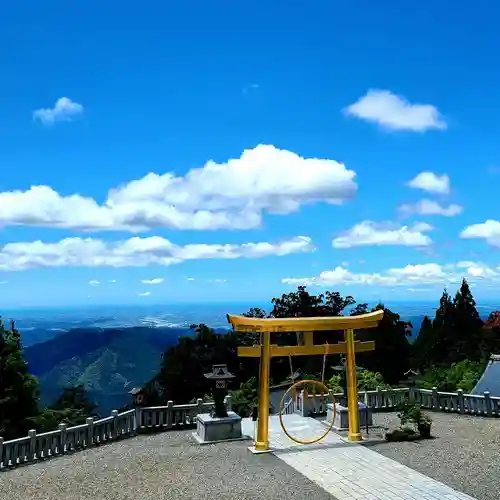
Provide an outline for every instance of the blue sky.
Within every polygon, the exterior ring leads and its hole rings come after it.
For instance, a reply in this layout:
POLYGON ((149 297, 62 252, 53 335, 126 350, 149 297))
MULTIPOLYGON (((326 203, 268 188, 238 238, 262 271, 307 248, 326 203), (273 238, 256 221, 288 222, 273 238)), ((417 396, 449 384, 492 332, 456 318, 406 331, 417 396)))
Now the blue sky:
POLYGON ((492 0, 450 5, 424 1, 415 7, 399 1, 319 2, 191 2, 69 2, 49 1, 1 7, 0 42, 4 49, 0 61, 0 303, 10 306, 266 299, 305 283, 315 290, 333 289, 365 299, 437 300, 445 284, 453 291, 462 275, 469 278, 479 299, 495 298, 500 287, 500 223, 498 218, 500 71, 498 63, 500 5, 492 0))

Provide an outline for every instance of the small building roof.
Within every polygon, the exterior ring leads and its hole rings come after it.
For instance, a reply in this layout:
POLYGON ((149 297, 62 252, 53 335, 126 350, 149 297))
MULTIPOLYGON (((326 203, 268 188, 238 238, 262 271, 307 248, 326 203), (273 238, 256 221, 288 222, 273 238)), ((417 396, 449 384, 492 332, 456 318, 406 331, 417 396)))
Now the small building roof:
POLYGON ((145 392, 145 389, 143 388, 139 388, 133 387, 129 392, 129 394, 134 395, 136 395, 142 392, 145 392))
POLYGON ((474 388, 471 393, 477 395, 481 395, 485 392, 489 392, 492 397, 500 397, 500 354, 492 354, 481 377, 474 388))

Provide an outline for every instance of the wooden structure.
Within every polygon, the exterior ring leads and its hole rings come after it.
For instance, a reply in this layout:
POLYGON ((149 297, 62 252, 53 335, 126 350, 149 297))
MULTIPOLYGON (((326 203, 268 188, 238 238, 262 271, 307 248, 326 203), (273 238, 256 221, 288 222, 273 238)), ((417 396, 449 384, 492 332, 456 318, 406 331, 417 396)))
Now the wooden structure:
POLYGON ((257 431, 255 446, 256 451, 267 451, 269 447, 268 429, 269 409, 269 389, 270 361, 272 357, 287 356, 303 356, 337 354, 344 353, 346 357, 349 423, 348 439, 352 441, 361 441, 359 422, 355 352, 374 351, 375 345, 374 341, 364 342, 355 341, 354 330, 374 328, 383 317, 384 311, 380 310, 371 313, 355 316, 294 318, 277 318, 265 319, 240 316, 228 315, 228 320, 236 332, 260 332, 260 345, 238 347, 238 356, 260 358, 259 383, 259 407, 257 431), (303 340, 302 345, 283 346, 271 345, 270 337, 271 333, 283 333, 286 332, 303 332, 303 340), (332 344, 315 345, 313 341, 313 331, 334 331, 344 329, 344 341, 332 344))

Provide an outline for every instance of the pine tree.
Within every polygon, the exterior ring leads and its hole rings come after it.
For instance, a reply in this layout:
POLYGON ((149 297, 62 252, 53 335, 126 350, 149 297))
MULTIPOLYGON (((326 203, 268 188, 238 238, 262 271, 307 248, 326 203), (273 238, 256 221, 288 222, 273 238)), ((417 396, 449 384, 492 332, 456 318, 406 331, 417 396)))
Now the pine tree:
POLYGON ((464 359, 474 360, 475 361, 481 358, 480 346, 482 342, 482 335, 483 323, 476 308, 476 304, 466 279, 464 278, 460 287, 455 296, 453 304, 454 310, 455 352, 457 358, 451 361, 460 361, 464 359))
POLYGON ((431 363, 433 346, 436 340, 435 331, 432 322, 428 316, 424 316, 418 335, 415 340, 412 347, 413 352, 414 364, 421 369, 427 366, 431 363))
POLYGON ((440 305, 436 311, 435 318, 432 324, 434 341, 431 344, 432 348, 429 350, 427 358, 428 365, 448 364, 450 360, 457 361, 456 346, 456 338, 454 330, 454 306, 451 297, 445 289, 440 300, 440 305))
POLYGON ((408 338, 408 323, 402 321, 399 315, 384 307, 384 304, 379 304, 371 311, 384 310, 384 316, 376 328, 356 331, 356 339, 364 341, 369 340, 375 340, 375 351, 360 353, 357 357, 359 365, 371 371, 380 373, 385 381, 390 384, 396 384, 402 379, 404 374, 410 367, 410 346, 408 338))
POLYGON ((5 439, 11 439, 24 436, 32 425, 32 418, 38 414, 38 403, 39 387, 37 379, 28 373, 28 366, 23 357, 19 332, 15 328, 13 321, 9 329, 5 328, 0 317, 0 435, 5 439))

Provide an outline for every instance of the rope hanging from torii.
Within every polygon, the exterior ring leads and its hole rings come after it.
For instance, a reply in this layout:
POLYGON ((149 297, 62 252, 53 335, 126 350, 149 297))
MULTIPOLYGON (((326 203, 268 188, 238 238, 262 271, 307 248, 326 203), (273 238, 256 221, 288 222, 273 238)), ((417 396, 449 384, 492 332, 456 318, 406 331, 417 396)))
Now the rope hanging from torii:
MULTIPOLYGON (((281 399, 279 410, 279 419, 281 427, 286 436, 293 441, 299 444, 314 444, 324 439, 333 427, 336 415, 336 406, 334 396, 324 382, 325 375, 326 361, 328 350, 326 349, 323 357, 322 376, 321 382, 316 380, 303 380, 293 383, 287 390, 281 399), (312 384, 320 388, 320 397, 325 399, 325 394, 327 395, 325 403, 326 406, 328 399, 332 404, 333 412, 331 422, 327 423, 324 433, 317 437, 308 440, 300 439, 292 435, 287 429, 284 423, 283 418, 288 395, 291 394, 292 399, 296 401, 297 395, 297 391, 300 387, 304 386, 303 399, 303 404, 308 402, 307 386, 312 384)), ((292 364, 291 354, 289 360, 291 372, 291 379, 294 380, 294 374, 292 364)), ((316 390, 314 390, 313 397, 316 395, 316 390)))

